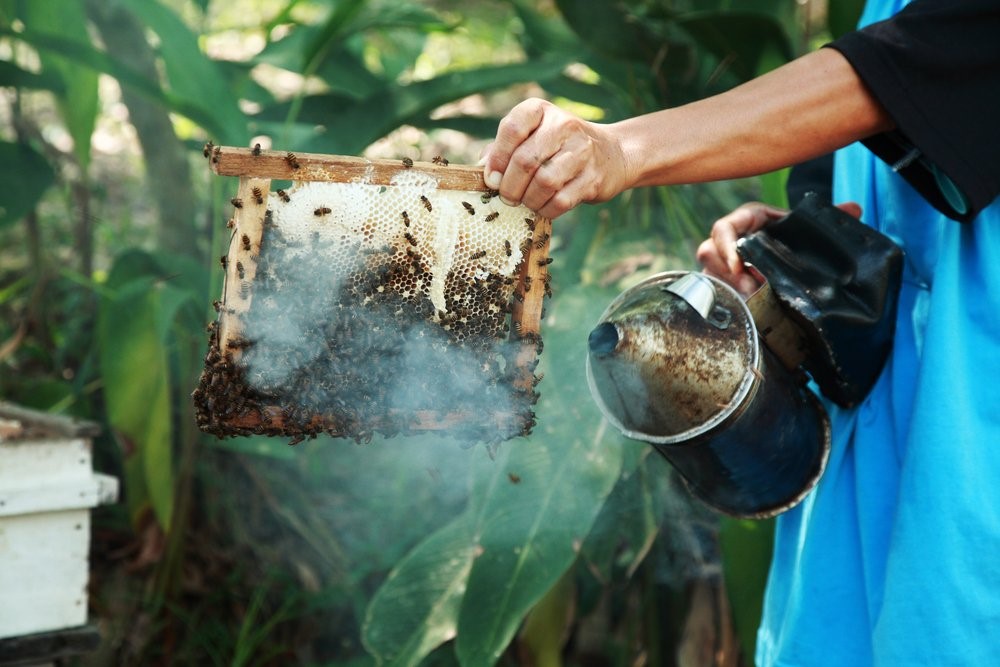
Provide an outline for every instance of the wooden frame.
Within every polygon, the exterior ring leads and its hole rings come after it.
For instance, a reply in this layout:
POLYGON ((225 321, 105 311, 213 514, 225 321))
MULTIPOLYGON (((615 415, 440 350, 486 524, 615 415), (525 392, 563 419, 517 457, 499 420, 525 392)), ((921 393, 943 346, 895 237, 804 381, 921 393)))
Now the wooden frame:
POLYGON ((514 346, 512 387, 523 400, 513 412, 497 412, 491 415, 474 414, 460 405, 438 410, 419 410, 409 414, 392 413, 363 425, 341 423, 329 414, 315 413, 305 421, 289 419, 288 405, 254 405, 239 391, 242 348, 232 344, 245 333, 244 315, 249 310, 259 258, 268 250, 262 246, 272 180, 356 183, 390 186, 401 172, 410 170, 434 177, 438 189, 494 194, 484 185, 482 168, 448 164, 443 161, 373 160, 354 157, 213 146, 205 146, 205 155, 215 175, 238 177, 230 245, 224 264, 226 274, 217 322, 210 326, 211 336, 205 371, 194 396, 200 428, 220 436, 257 434, 289 436, 296 440, 321 433, 366 440, 375 431, 386 433, 431 431, 477 433, 480 440, 496 441, 530 432, 535 420, 530 407, 537 399, 535 368, 541 348, 540 323, 545 295, 550 291, 547 264, 551 221, 535 217, 530 243, 523 246, 524 258, 516 270, 514 296, 510 304, 510 340, 523 344, 514 346), (481 428, 468 428, 476 422, 481 428))

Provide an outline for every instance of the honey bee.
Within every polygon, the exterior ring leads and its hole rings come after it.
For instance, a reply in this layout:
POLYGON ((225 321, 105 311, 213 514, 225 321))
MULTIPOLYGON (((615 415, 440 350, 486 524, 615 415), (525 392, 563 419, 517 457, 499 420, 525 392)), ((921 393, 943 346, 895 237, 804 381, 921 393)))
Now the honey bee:
POLYGON ((236 266, 239 279, 244 279, 245 273, 244 267, 241 261, 237 261, 236 266))
POLYGON ((481 197, 481 201, 485 204, 489 202, 492 198, 499 195, 499 191, 490 189, 485 192, 481 197))
POLYGON ((481 259, 487 255, 487 250, 480 250, 470 255, 469 259, 472 260, 481 259))
POLYGON ((227 343, 227 348, 232 349, 241 349, 249 347, 253 345, 253 341, 250 340, 243 337, 232 337, 227 343))
POLYGON ((242 209, 243 205, 242 199, 235 197, 230 200, 232 205, 238 209, 242 209))
POLYGON ((461 202, 466 211, 471 215, 475 215, 475 209, 470 203, 463 201, 461 202))
POLYGON ((535 242, 535 249, 541 249, 551 236, 547 233, 543 233, 535 242))
POLYGON ((433 210, 432 204, 426 196, 420 194, 420 199, 425 208, 429 212, 433 210))
POLYGON ((523 303, 524 301, 524 296, 523 294, 519 292, 514 292, 514 297, 519 303, 523 303))
POLYGON ((263 203, 262 190, 258 187, 253 187, 252 190, 252 194, 257 205, 262 205, 263 203))
POLYGON ((524 292, 529 292, 531 288, 532 280, 530 276, 525 276, 524 283, 524 292))
POLYGON ((221 156, 221 146, 215 146, 213 151, 212 158, 213 163, 218 163, 221 156))
POLYGON ((538 260, 536 264, 540 267, 544 267, 552 263, 553 259, 552 257, 546 257, 548 258, 538 260))
POLYGON ((256 157, 261 155, 261 144, 256 142, 252 150, 252 155, 256 157))
POLYGON ((279 197, 282 201, 286 203, 290 202, 290 198, 286 191, 282 189, 278 189, 276 192, 279 197))
POLYGON ((521 481, 521 477, 513 472, 509 472, 508 477, 511 483, 515 484, 519 484, 521 481))
POLYGON ((286 152, 285 160, 292 170, 296 170, 300 168, 300 164, 295 154, 291 152, 286 152))
POLYGON ((408 169, 412 167, 413 165, 413 161, 412 159, 408 157, 404 157, 403 159, 402 157, 402 163, 403 167, 408 169))
POLYGON ((504 247, 506 256, 509 257, 512 255, 512 250, 511 245, 509 240, 504 240, 504 247))
POLYGON ((441 156, 437 155, 432 158, 432 163, 444 166, 449 166, 449 161, 441 156))
POLYGON ((226 255, 222 255, 221 257, 220 255, 220 264, 224 271, 227 267, 228 259, 226 255))
POLYGON ((203 154, 206 159, 209 158, 213 151, 214 147, 214 143, 210 140, 205 143, 203 150, 203 154))
POLYGON ((314 210, 314 216, 322 216, 330 214, 332 212, 331 208, 323 206, 325 207, 319 207, 314 210))
POLYGON ((401 216, 402 214, 402 218, 404 225, 404 226, 409 227, 410 225, 410 220, 407 211, 403 210, 401 216))
POLYGON ((234 228, 236 223, 234 218, 230 218, 227 222, 227 228, 232 229, 234 228))
POLYGON ((241 240, 242 242, 243 248, 245 251, 249 251, 251 246, 249 236, 246 234, 242 234, 241 240))
POLYGON ((536 220, 532 218, 524 218, 524 220, 528 229, 533 232, 536 226, 536 220))
POLYGON ((246 299, 248 298, 250 289, 250 283, 247 281, 241 281, 240 290, 239 290, 241 298, 246 299))
POLYGON ((544 378, 544 373, 539 373, 541 374, 533 375, 532 380, 532 387, 537 387, 537 386, 544 378))
POLYGON ((413 235, 409 232, 405 232, 404 237, 408 243, 412 246, 416 246, 417 242, 413 235))

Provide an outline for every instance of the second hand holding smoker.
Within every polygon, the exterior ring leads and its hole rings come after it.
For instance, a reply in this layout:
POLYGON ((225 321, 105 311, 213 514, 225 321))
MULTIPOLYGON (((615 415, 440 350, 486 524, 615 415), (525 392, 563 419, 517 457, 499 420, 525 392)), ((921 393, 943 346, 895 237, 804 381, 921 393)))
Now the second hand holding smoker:
POLYGON ((669 272, 653 276, 615 298, 590 334, 587 367, 590 389, 605 417, 627 437, 651 443, 677 469, 694 495, 719 511, 738 517, 765 518, 795 506, 813 487, 824 470, 830 447, 830 425, 825 409, 807 385, 810 377, 825 397, 846 408, 860 403, 878 377, 891 348, 903 256, 901 250, 888 238, 811 194, 785 217, 740 240, 737 250, 749 267, 767 281, 746 302, 724 282, 701 273, 669 272))

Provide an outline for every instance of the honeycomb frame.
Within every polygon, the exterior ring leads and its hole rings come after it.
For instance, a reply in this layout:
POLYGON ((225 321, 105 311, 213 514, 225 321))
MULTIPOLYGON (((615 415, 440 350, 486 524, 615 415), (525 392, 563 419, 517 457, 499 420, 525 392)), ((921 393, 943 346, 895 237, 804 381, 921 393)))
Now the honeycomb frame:
MULTIPOLYGON (((388 160, 207 145, 204 152, 215 175, 238 177, 228 253, 221 259, 225 274, 217 318, 211 325, 205 368, 193 395, 199 428, 218 437, 259 434, 291 437, 293 443, 322 433, 364 441, 380 434, 441 432, 469 441, 497 442, 530 432, 535 422, 533 410, 540 378, 534 374, 542 348, 540 325, 545 295, 551 292, 548 271, 551 222, 522 207, 506 207, 484 183, 482 168, 435 161, 388 160), (396 406, 366 394, 378 392, 341 364, 331 378, 315 374, 304 380, 306 387, 324 386, 326 401, 301 402, 293 393, 260 389, 277 385, 253 364, 276 346, 260 332, 261 323, 280 319, 286 297, 279 287, 291 266, 308 261, 308 243, 356 263, 348 285, 337 285, 337 301, 317 306, 314 315, 325 319, 336 308, 346 314, 323 324, 333 343, 319 339, 317 347, 345 345, 329 355, 350 358, 352 342, 382 325, 369 311, 390 309, 420 336, 440 336, 450 347, 435 343, 438 353, 471 355, 486 376, 482 388, 506 393, 489 411, 460 399, 444 404, 396 406), (351 192, 374 208, 384 192, 409 203, 397 207, 395 223, 374 225, 352 205, 327 201, 329 192, 351 192), (344 405, 355 381, 368 407, 344 405), (291 189, 271 191, 274 180, 293 181, 291 189), (353 329, 341 325, 358 320, 353 329)), ((406 339, 395 336, 393 346, 407 346, 406 339)))

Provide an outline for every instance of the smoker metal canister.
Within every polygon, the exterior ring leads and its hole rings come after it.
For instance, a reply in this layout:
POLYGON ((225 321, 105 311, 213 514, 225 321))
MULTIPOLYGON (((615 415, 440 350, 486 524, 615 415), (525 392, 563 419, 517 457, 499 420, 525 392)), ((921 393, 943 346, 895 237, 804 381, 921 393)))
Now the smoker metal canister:
POLYGON ((753 318, 741 297, 725 283, 703 274, 676 271, 655 275, 621 294, 609 306, 590 335, 587 374, 592 395, 606 418, 627 437, 652 444, 679 472, 694 495, 721 512, 738 517, 759 518, 771 517, 797 504, 817 482, 825 467, 830 447, 829 419, 817 398, 794 377, 760 341, 753 318))

